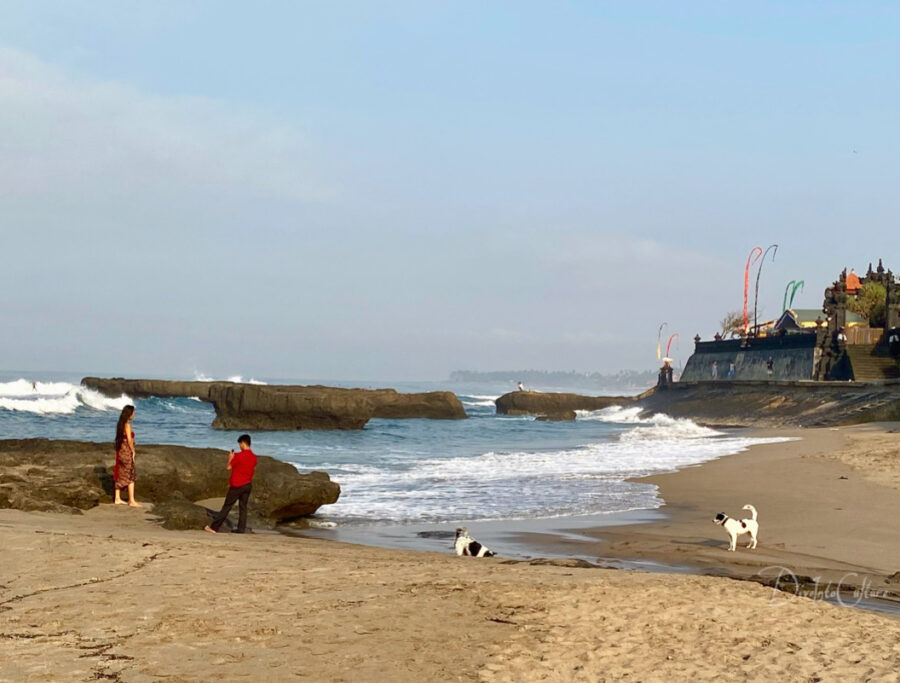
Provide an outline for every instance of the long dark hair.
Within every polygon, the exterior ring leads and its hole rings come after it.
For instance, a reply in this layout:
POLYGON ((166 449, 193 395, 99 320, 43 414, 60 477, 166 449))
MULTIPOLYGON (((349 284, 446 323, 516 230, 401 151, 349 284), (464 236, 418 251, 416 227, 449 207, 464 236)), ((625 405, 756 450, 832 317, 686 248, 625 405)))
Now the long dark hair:
POLYGON ((125 426, 132 417, 135 411, 135 407, 132 405, 126 405, 122 410, 117 423, 115 443, 115 450, 118 452, 125 441, 125 426))

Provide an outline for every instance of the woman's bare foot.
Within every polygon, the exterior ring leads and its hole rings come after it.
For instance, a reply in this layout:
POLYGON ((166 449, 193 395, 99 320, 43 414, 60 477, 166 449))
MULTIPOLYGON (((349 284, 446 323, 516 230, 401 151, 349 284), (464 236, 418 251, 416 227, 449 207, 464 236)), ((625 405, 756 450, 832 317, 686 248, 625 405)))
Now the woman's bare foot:
POLYGON ((131 507, 139 508, 143 507, 143 506, 135 501, 131 501, 127 504, 131 507))
POLYGON ((120 499, 116 500, 114 502, 115 505, 124 505, 128 504, 124 501, 120 499))
POLYGON ((204 530, 210 533, 216 534, 217 532, 208 525, 206 526, 205 526, 204 530))

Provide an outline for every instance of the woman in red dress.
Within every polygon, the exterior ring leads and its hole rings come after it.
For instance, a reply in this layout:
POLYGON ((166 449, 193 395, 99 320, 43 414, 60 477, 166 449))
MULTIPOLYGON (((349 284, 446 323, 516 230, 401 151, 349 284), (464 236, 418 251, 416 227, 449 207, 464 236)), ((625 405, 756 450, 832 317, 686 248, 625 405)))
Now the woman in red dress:
POLYGON ((129 499, 127 504, 132 507, 143 507, 135 501, 134 492, 136 476, 135 465, 135 455, 134 434, 131 424, 135 411, 134 406, 128 405, 123 408, 118 421, 115 441, 116 461, 114 470, 115 504, 120 505, 125 503, 121 498, 121 490, 127 488, 129 499))

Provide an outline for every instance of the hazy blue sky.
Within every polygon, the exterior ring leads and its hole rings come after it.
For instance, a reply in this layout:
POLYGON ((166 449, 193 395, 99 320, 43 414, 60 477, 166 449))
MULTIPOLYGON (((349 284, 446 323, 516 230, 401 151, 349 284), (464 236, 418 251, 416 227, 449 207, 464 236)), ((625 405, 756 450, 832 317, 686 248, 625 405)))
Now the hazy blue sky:
POLYGON ((454 369, 524 368, 602 370, 655 367, 656 327, 664 320, 683 336, 679 355, 686 360, 694 333, 712 334, 724 311, 741 307, 743 264, 752 245, 781 244, 775 261, 765 266, 760 303, 765 314, 778 314, 786 281, 806 279, 800 306, 819 307, 823 289, 845 265, 862 269, 879 256, 900 271, 900 4, 893 2, 318 2, 0 2, 0 233, 2 237, 0 367, 145 375, 242 375, 371 379, 441 379, 454 369))

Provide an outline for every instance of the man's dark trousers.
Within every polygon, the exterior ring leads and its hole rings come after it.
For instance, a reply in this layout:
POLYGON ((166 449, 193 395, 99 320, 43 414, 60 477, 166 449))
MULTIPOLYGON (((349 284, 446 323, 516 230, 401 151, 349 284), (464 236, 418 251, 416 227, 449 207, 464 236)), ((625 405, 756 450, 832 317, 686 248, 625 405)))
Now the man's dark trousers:
POLYGON ((235 502, 239 502, 239 519, 236 531, 242 533, 246 531, 248 501, 250 496, 252 484, 249 483, 239 487, 229 487, 224 503, 220 511, 216 515, 210 525, 213 530, 217 532, 227 518, 229 513, 235 502))

